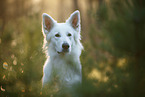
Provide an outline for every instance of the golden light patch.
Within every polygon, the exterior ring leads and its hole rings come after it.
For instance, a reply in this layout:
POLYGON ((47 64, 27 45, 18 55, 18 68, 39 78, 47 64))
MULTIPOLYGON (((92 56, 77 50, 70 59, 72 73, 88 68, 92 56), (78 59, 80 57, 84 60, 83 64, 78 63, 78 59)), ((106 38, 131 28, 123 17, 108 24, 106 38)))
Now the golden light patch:
POLYGON ((125 58, 122 58, 118 60, 117 65, 118 67, 122 67, 125 66, 126 60, 125 58))
POLYGON ((16 58, 13 62, 14 65, 17 65, 17 61, 16 58))
POLYGON ((88 78, 94 79, 101 80, 101 72, 99 70, 95 69, 94 69, 88 74, 88 78))

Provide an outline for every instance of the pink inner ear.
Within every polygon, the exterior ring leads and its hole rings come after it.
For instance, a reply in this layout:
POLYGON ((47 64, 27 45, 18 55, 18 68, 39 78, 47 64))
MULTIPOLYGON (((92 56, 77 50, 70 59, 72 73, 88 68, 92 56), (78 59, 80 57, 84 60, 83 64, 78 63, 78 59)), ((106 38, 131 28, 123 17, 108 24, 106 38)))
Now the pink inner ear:
POLYGON ((45 20, 46 30, 50 30, 52 26, 52 22, 49 18, 45 17, 45 20))
POLYGON ((77 15, 75 15, 72 21, 72 25, 75 29, 76 28, 78 27, 77 22, 78 24, 78 19, 77 15))

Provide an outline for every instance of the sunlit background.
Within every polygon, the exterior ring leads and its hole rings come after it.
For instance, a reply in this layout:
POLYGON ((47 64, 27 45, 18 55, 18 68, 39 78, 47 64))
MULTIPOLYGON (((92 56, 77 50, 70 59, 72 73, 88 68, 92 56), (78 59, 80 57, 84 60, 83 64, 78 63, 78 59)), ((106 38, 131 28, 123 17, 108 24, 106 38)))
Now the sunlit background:
POLYGON ((69 16, 72 12, 78 9, 81 14, 81 21, 82 29, 81 33, 82 37, 81 43, 82 42, 85 48, 81 55, 82 71, 83 76, 82 81, 82 86, 77 89, 77 93, 64 95, 64 97, 130 97, 145 97, 145 0, 1 0, 0 3, 0 97, 39 97, 43 96, 54 97, 57 92, 50 89, 46 94, 43 94, 41 90, 41 80, 43 73, 43 65, 46 59, 45 55, 42 51, 43 37, 42 33, 41 28, 42 13, 47 13, 59 22, 64 22, 69 16))

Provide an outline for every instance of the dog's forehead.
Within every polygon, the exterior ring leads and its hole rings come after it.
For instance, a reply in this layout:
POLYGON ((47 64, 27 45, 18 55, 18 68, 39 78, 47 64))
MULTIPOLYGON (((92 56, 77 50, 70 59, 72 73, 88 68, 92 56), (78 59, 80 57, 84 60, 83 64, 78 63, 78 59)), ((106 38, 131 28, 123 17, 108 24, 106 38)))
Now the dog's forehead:
POLYGON ((61 32, 62 33, 69 32, 73 31, 73 29, 69 24, 65 23, 57 23, 54 27, 53 31, 56 32, 61 32))

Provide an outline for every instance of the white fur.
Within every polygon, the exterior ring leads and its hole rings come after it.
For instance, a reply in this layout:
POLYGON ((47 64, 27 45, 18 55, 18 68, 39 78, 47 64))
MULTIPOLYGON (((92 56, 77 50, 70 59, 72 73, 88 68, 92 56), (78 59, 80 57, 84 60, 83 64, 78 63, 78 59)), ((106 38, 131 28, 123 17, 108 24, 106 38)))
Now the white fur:
POLYGON ((44 45, 43 47, 47 55, 47 59, 44 65, 43 70, 43 77, 42 82, 43 86, 44 86, 52 82, 55 77, 57 77, 57 79, 60 85, 70 86, 76 83, 80 83, 81 81, 81 65, 79 57, 83 48, 82 44, 80 42, 81 39, 80 34, 81 27, 80 22, 80 15, 79 11, 75 11, 75 12, 71 14, 71 15, 65 23, 57 23, 52 17, 45 13, 43 14, 42 29, 44 37, 44 45), (64 52, 62 47, 63 43, 68 43, 69 46, 68 51, 69 52, 64 52), (55 35, 59 33, 60 37, 56 37, 55 35), (70 32, 71 36, 67 36, 70 32), (75 22, 72 22, 73 21, 75 22))

